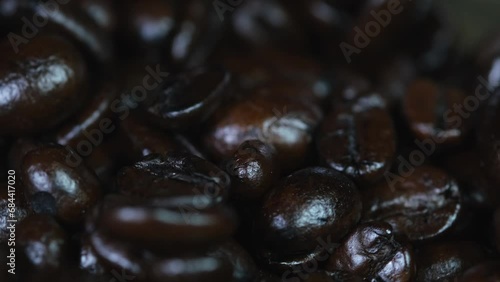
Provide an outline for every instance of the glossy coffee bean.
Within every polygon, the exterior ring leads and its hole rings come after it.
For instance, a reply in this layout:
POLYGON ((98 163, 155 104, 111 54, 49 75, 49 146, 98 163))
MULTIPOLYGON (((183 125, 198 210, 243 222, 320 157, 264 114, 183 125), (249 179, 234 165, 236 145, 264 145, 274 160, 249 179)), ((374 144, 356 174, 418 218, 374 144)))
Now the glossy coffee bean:
POLYGON ((135 202, 125 201, 113 203, 112 207, 103 208, 98 219, 98 225, 114 237, 121 238, 130 242, 135 242, 154 250, 164 250, 169 251, 194 249, 227 240, 235 230, 236 224, 233 213, 225 207, 210 208, 201 210, 175 201, 141 201, 135 202))
POLYGON ((249 253, 240 245, 235 241, 231 240, 221 245, 211 252, 210 255, 214 257, 224 259, 231 263, 233 270, 232 281, 236 282, 240 282, 251 281, 257 274, 257 267, 249 253))
POLYGON ((300 170, 286 177, 270 191, 263 201, 262 206, 255 216, 254 238, 262 253, 266 252, 277 255, 303 254, 315 250, 321 240, 335 243, 341 238, 358 222, 361 212, 361 203, 359 194, 354 183, 341 173, 331 169, 316 167, 300 170))
POLYGON ((326 267, 329 270, 337 270, 344 271, 358 275, 366 279, 374 279, 378 277, 384 281, 412 281, 412 276, 415 270, 413 254, 409 248, 396 241, 390 225, 383 222, 371 222, 360 225, 348 235, 331 256, 326 267))
POLYGON ((48 37, 40 35, 33 39, 29 44, 22 47, 18 53, 14 52, 9 42, 0 43, 0 52, 4 55, 0 63, 0 79, 1 83, 0 94, 2 101, 0 108, 0 133, 6 135, 25 135, 40 132, 54 127, 74 112, 85 93, 86 73, 85 64, 77 50, 69 43, 58 37, 48 37))
POLYGON ((25 156, 22 164, 20 173, 21 179, 26 188, 26 196, 28 200, 33 197, 37 197, 38 193, 47 193, 55 199, 57 213, 56 217, 64 222, 76 224, 80 221, 88 210, 100 199, 101 193, 100 184, 94 172, 92 171, 82 163, 75 166, 70 162, 68 162, 68 158, 73 156, 74 152, 68 150, 63 147, 56 145, 47 145, 31 151, 25 156))
POLYGON ((100 87, 97 94, 88 103, 84 109, 75 116, 66 122, 58 131, 55 138, 58 144, 65 146, 69 145, 76 150, 80 150, 84 143, 90 142, 93 147, 98 147, 109 134, 113 133, 116 129, 116 125, 113 119, 114 118, 111 105, 117 98, 117 88, 112 84, 105 84, 100 87))
POLYGON ((284 95, 269 95, 261 89, 242 99, 229 104, 219 111, 204 135, 204 143, 208 151, 217 159, 228 159, 244 141, 256 139, 274 146, 277 150, 279 164, 283 171, 289 171, 300 166, 305 160, 310 152, 313 139, 312 135, 322 116, 321 110, 312 103, 284 95))
POLYGON ((181 130, 187 131, 190 126, 198 125, 209 117, 219 105, 224 94, 230 82, 230 74, 223 69, 203 67, 188 71, 172 79, 158 91, 149 96, 144 109, 147 117, 154 123, 164 128, 175 128, 181 130))
POLYGON ((457 183, 450 176, 440 169, 429 166, 422 166, 414 169, 410 175, 404 178, 392 174, 379 184, 374 187, 362 191, 363 199, 364 219, 385 221, 391 224, 396 234, 403 234, 412 240, 421 240, 434 238, 445 233, 455 226, 460 218, 460 213, 462 209, 462 198, 457 183))
POLYGON ((467 132, 464 126, 464 119, 470 115, 467 111, 468 105, 465 104, 466 98, 464 92, 460 89, 442 86, 430 80, 419 79, 415 81, 409 86, 403 102, 403 111, 410 128, 415 136, 421 140, 429 139, 438 144, 448 145, 449 144, 456 144, 463 140, 467 132))
POLYGON ((40 215, 31 215, 23 220, 16 228, 16 255, 19 255, 20 260, 19 264, 20 268, 26 268, 20 273, 28 273, 31 271, 42 273, 50 273, 61 269, 67 262, 69 247, 67 235, 60 225, 50 216, 40 215))
POLYGON ((417 282, 424 281, 451 281, 458 278, 464 272, 469 268, 478 263, 485 260, 485 255, 480 246, 473 242, 459 241, 450 241, 446 242, 428 244, 417 250, 417 282))
POLYGON ((193 202, 200 207, 210 206, 222 203, 226 199, 230 184, 230 178, 226 173, 210 162, 190 154, 186 153, 171 153, 162 155, 150 155, 131 166, 123 168, 119 174, 117 180, 117 185, 120 192, 126 195, 136 196, 149 198, 154 197, 184 197, 189 205, 193 205, 193 202))
POLYGON ((362 183, 372 183, 380 179, 390 166, 394 157, 396 149, 396 136, 392 120, 380 95, 374 94, 359 98, 354 104, 347 106, 338 105, 324 120, 317 139, 317 147, 320 158, 329 166, 348 175, 356 181, 362 183))
POLYGON ((146 275, 146 271, 142 259, 142 252, 138 251, 137 247, 127 242, 119 241, 100 231, 95 231, 90 234, 89 241, 91 249, 90 249, 95 255, 97 259, 101 261, 105 269, 118 269, 122 270, 126 273, 133 275, 139 280, 144 279, 146 275))
POLYGON ((496 90, 486 103, 481 117, 481 121, 478 126, 477 137, 477 142, 480 156, 485 165, 485 170, 487 174, 491 179, 494 185, 498 185, 500 182, 500 131, 496 125, 500 119, 500 115, 498 109, 500 109, 500 90, 496 90))
POLYGON ((235 198, 246 200, 251 200, 259 198, 265 194, 279 177, 279 167, 277 163, 277 157, 275 149, 271 146, 258 140, 250 140, 242 143, 235 152, 232 158, 230 158, 224 166, 227 173, 231 176, 232 186, 230 193, 235 198))
POLYGON ((480 263, 466 270, 462 276, 458 281, 463 282, 491 282, 500 281, 500 261, 489 261, 487 262, 480 263))

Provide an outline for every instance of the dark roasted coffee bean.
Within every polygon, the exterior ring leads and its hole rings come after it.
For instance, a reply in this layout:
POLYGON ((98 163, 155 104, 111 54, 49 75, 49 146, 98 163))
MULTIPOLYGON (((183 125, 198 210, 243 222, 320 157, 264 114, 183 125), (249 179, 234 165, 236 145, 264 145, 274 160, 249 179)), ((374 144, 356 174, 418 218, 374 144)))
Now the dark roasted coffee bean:
POLYGON ((432 281, 452 281, 457 278, 470 267, 480 262, 485 260, 485 255, 480 246, 473 242, 459 241, 450 241, 448 242, 434 243, 426 245, 417 250, 417 282, 432 281))
POLYGON ((386 281, 411 281, 415 268, 413 255, 410 248, 401 244, 394 239, 392 229, 389 224, 382 222, 371 222, 360 225, 348 235, 331 256, 326 267, 329 271, 337 270, 349 272, 360 276, 366 279, 374 279, 378 277, 386 281))
POLYGON ((470 115, 463 109, 464 105, 466 111, 469 106, 465 103, 466 101, 464 92, 460 89, 442 86, 430 80, 419 79, 411 83, 403 102, 403 110, 410 128, 415 136, 421 140, 429 139, 436 144, 441 144, 445 145, 452 144, 456 144, 462 141, 466 135, 467 131, 464 125, 464 119, 470 115))
POLYGON ((69 145, 77 151, 81 151, 85 144, 89 142, 95 147, 99 146, 109 134, 115 131, 116 127, 113 116, 111 105, 117 97, 117 90, 115 86, 111 84, 100 86, 98 94, 89 101, 86 107, 77 115, 65 123, 58 131, 55 138, 58 144, 65 146, 69 145))
POLYGON ((233 277, 231 281, 238 282, 245 282, 250 281, 256 276, 257 272, 257 267, 254 262, 252 258, 243 247, 236 242, 231 240, 223 244, 210 253, 210 257, 211 256, 224 259, 230 262, 233 268, 233 277))
POLYGON ((69 43, 58 37, 48 37, 39 35, 28 44, 22 47, 18 53, 14 52, 9 42, 0 43, 0 52, 4 55, 0 61, 0 95, 2 102, 0 106, 0 133, 10 135, 23 135, 37 133, 54 127, 74 112, 85 93, 86 73, 86 66, 77 50, 69 43))
POLYGON ((201 67, 186 72, 177 76, 162 86, 161 90, 155 92, 149 96, 144 109, 147 117, 154 123, 165 128, 174 128, 186 131, 191 126, 198 125, 209 117, 220 104, 230 82, 230 74, 226 71, 222 69, 201 67))
POLYGON ((391 224, 396 234, 405 234, 412 240, 422 240, 436 237, 448 231, 457 224, 462 206, 461 193, 457 184, 448 174, 437 168, 429 166, 415 167, 410 175, 404 178, 393 174, 386 176, 386 180, 374 187, 362 191, 364 220, 376 220, 385 221, 391 224))
POLYGON ((313 139, 312 135, 322 116, 321 110, 313 104, 303 100, 283 95, 270 95, 260 89, 241 100, 232 103, 226 106, 217 113, 213 122, 209 127, 204 137, 204 144, 216 159, 228 159, 244 141, 256 139, 272 145, 276 148, 280 167, 286 172, 301 166, 310 152, 313 139))
MULTIPOLYGON (((101 195, 101 191, 100 184, 94 172, 92 171, 82 163, 75 164, 67 160, 74 157, 74 152, 68 150, 63 147, 56 145, 47 145, 31 151, 25 156, 21 168, 20 176, 22 181, 26 188, 26 196, 28 200, 39 197, 38 193, 42 192, 46 192, 55 199, 57 212, 57 218, 67 223, 78 223, 89 209, 98 201, 101 195)), ((44 199, 48 198, 47 194, 44 199)))
POLYGON ((117 183, 118 188, 123 194, 144 197, 184 197, 188 200, 190 205, 194 205, 200 207, 213 205, 222 203, 226 199, 230 183, 230 178, 226 173, 210 162, 190 154, 186 153, 170 153, 162 155, 150 155, 133 165, 122 169, 118 176, 117 183))
POLYGON ((468 269, 464 273, 458 281, 461 282, 493 282, 500 281, 500 261, 490 261, 488 262, 484 262, 476 265, 468 269))
POLYGON ((391 117, 385 108, 385 104, 379 95, 374 94, 361 97, 353 104, 348 106, 339 105, 323 121, 317 141, 317 145, 319 157, 329 166, 348 175, 356 181, 362 183, 372 183, 380 179, 390 166, 396 150, 396 136, 391 117))
POLYGON ((23 220, 17 227, 16 232, 16 250, 19 255, 21 261, 19 262, 20 268, 25 268, 21 273, 37 272, 42 273, 53 273, 63 267, 67 262, 69 248, 69 244, 67 236, 65 232, 62 228, 52 217, 44 215, 31 215, 23 220))
POLYGON ((232 186, 229 194, 236 198, 246 200, 251 200, 259 198, 269 190, 279 176, 279 168, 276 157, 276 151, 272 146, 257 140, 250 140, 242 143, 233 155, 224 166, 226 170, 231 177, 232 181, 232 186))
POLYGON ((331 169, 316 167, 298 171, 283 179, 263 200, 262 207, 255 216, 254 239, 262 253, 268 252, 275 255, 288 255, 309 253, 317 248, 321 243, 330 242, 336 243, 341 238, 358 222, 361 212, 361 203, 358 191, 354 183, 341 173, 331 169))
POLYGON ((232 212, 226 208, 222 207, 209 208, 201 210, 189 205, 174 200, 166 201, 136 201, 126 200, 118 201, 110 199, 114 202, 107 207, 103 207, 98 219, 98 226, 113 235, 128 241, 136 242, 153 250, 164 250, 169 251, 195 249, 226 240, 230 237, 236 228, 235 218, 232 212))

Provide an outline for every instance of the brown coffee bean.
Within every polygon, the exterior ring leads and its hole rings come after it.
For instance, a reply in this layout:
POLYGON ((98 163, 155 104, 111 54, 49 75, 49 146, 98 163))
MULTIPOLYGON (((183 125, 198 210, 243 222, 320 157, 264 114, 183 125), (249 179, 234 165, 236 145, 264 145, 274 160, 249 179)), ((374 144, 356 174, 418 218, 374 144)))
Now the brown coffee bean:
POLYGON ((457 224, 462 207, 461 193, 457 184, 448 174, 437 168, 430 166, 415 167, 412 174, 405 178, 398 176, 390 176, 384 181, 376 186, 362 191, 364 212, 364 220, 370 220, 385 221, 391 224, 396 234, 403 234, 412 240, 423 240, 437 237, 445 233, 457 224))
POLYGON ((301 170, 294 173, 283 179, 277 186, 273 188, 263 201, 262 206, 255 216, 254 239, 262 253, 269 252, 276 255, 288 255, 310 253, 322 242, 337 242, 359 221, 361 210, 361 201, 355 184, 345 176, 334 170, 325 168, 315 167, 301 170))
POLYGON ((485 254, 479 245, 473 242, 461 241, 450 241, 425 245, 421 248, 417 250, 417 276, 416 281, 420 282, 429 281, 451 281, 458 278, 465 271, 469 268, 478 263, 485 260, 485 254))
POLYGON ((82 163, 75 165, 67 161, 68 157, 72 157, 74 152, 68 150, 61 146, 55 145, 46 145, 31 151, 25 156, 22 164, 20 173, 21 179, 26 189, 26 196, 28 201, 38 193, 43 192, 50 194, 55 200, 57 212, 56 217, 64 222, 75 224, 81 221, 86 212, 100 199, 101 193, 100 184, 94 172, 92 171, 82 163))
POLYGON ((380 179, 392 163, 396 149, 396 136, 391 117, 385 108, 385 104, 379 95, 375 94, 361 97, 354 104, 347 106, 340 105, 329 114, 323 122, 317 140, 318 153, 321 159, 332 168, 345 173, 359 183, 372 183, 380 179))
POLYGON ((0 108, 0 133, 6 135, 23 135, 36 133, 53 128, 75 111, 85 94, 86 72, 86 66, 77 50, 68 42, 58 37, 37 36, 29 44, 22 47, 18 53, 14 52, 9 42, 3 42, 0 46, 0 52, 4 55, 0 62, 0 79, 1 83, 0 90, 2 101, 0 108))
POLYGON ((464 120, 469 114, 464 110, 463 106, 469 107, 465 103, 466 97, 462 89, 441 86, 430 80, 419 79, 413 82, 409 87, 403 102, 403 111, 412 132, 419 140, 431 139, 434 143, 446 145, 459 143, 463 140, 467 133, 464 120))

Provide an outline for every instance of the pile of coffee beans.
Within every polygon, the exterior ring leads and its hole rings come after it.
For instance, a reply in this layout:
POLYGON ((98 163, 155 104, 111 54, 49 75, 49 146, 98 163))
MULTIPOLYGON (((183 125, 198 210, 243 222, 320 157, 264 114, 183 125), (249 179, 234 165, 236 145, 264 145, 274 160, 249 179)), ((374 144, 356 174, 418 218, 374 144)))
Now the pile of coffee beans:
POLYGON ((149 282, 230 282, 475 281, 500 281, 500 43, 500 34, 491 34, 474 50, 464 51, 457 47, 460 39, 437 0, 238 0, 72 0, 0 0, 0 184, 0 281, 149 282))

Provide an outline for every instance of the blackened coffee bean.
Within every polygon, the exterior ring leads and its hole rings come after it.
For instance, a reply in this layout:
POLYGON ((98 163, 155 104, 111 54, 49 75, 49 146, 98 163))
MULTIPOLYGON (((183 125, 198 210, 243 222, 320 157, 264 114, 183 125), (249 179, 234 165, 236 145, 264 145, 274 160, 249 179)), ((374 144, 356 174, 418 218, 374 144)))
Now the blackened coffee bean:
POLYGON ((220 110, 215 117, 204 136, 204 143, 208 151, 217 159, 228 159, 244 141, 256 139, 274 146, 277 150, 279 164, 283 171, 287 172, 301 166, 310 153, 313 137, 313 133, 322 117, 322 111, 312 103, 284 95, 263 95, 261 89, 241 100, 231 103, 220 110))
POLYGON ((359 193, 354 183, 341 173, 327 168, 314 167, 301 170, 286 177, 266 195, 261 208, 255 216, 254 239, 262 253, 269 252, 275 255, 289 255, 309 253, 314 250, 323 242, 337 243, 358 221, 361 213, 361 203, 359 193))
POLYGON ((371 222, 357 226, 344 240, 331 256, 326 267, 329 270, 340 270, 358 274, 367 279, 374 278, 382 266, 391 260, 397 248, 397 244, 394 239, 392 229, 390 225, 384 222, 371 222))
POLYGON ((489 261, 487 262, 480 263, 466 270, 462 276, 458 281, 463 282, 491 282, 500 281, 500 261, 489 261))
POLYGON ((84 61, 76 49, 70 43, 58 37, 49 37, 40 35, 33 39, 28 45, 24 45, 18 52, 14 52, 9 42, 0 43, 0 53, 4 54, 0 64, 0 96, 2 100, 0 107, 0 133, 10 135, 23 135, 36 133, 53 128, 75 111, 85 94, 86 68, 84 61))
POLYGON ((135 202, 123 201, 103 209, 98 219, 98 225, 114 237, 121 238, 130 242, 135 242, 154 250, 169 251, 195 249, 229 239, 236 228, 236 222, 233 213, 225 207, 217 207, 200 210, 191 205, 178 204, 174 201, 166 202, 155 202, 139 201, 135 202))
POLYGON ((415 277, 416 273, 416 259, 413 250, 413 246, 407 243, 401 243, 401 245, 397 250, 390 262, 388 263, 378 272, 377 277, 382 281, 413 281, 415 277))
POLYGON ((31 215, 23 220, 17 227, 16 232, 16 249, 20 259, 19 264, 21 268, 26 268, 20 273, 27 272, 31 272, 50 273, 61 269, 67 263, 69 247, 69 243, 66 232, 62 228, 52 217, 45 215, 31 215))
POLYGON ((158 155, 154 154, 146 157, 132 166, 123 168, 119 174, 117 180, 118 189, 124 194, 128 195, 144 197, 173 196, 184 197, 188 200, 190 205, 194 205, 200 207, 210 206, 221 203, 226 199, 230 185, 230 178, 226 173, 210 162, 195 156, 188 153, 168 153, 170 154, 158 155))
POLYGON ((276 157, 277 157, 275 149, 270 145, 258 140, 250 140, 242 143, 231 158, 227 162, 224 167, 232 179, 232 185, 230 194, 238 199, 249 200, 257 199, 266 193, 272 186, 279 176, 279 168, 276 157))
POLYGON ((113 116, 111 105, 117 97, 117 91, 115 86, 112 83, 101 85, 97 94, 88 103, 83 110, 74 117, 66 122, 58 131, 55 137, 57 143, 64 146, 68 145, 78 150, 78 146, 85 142, 89 142, 95 147, 96 147, 102 144, 107 136, 115 131, 116 127, 113 116))
POLYGON ((78 223, 89 209, 100 199, 101 193, 100 183, 94 172, 87 167, 82 163, 76 165, 67 159, 74 157, 74 152, 70 151, 59 145, 47 145, 31 151, 25 156, 22 164, 20 173, 21 179, 26 188, 26 196, 28 200, 41 192, 49 193, 56 200, 57 218, 67 223, 78 223))
POLYGON ((479 245, 473 242, 461 241, 447 241, 449 242, 433 243, 425 245, 417 250, 417 282, 432 281, 452 281, 458 278, 465 271, 469 268, 478 263, 485 260, 485 254, 479 245))
POLYGON ((422 79, 418 79, 409 86, 403 102, 403 111, 410 128, 415 136, 421 140, 430 140, 436 144, 448 145, 460 143, 464 138, 467 132, 464 119, 471 114, 466 112, 470 106, 466 104, 467 99, 463 91, 457 88, 442 86, 430 80, 422 79))
POLYGON ((462 208, 461 193, 455 180, 442 170, 430 166, 415 167, 413 173, 405 178, 391 173, 386 180, 374 187, 362 191, 363 197, 364 220, 374 220, 385 221, 391 224, 396 234, 403 234, 412 240, 422 240, 436 237, 448 231, 457 224, 462 208))
POLYGON ((237 282, 241 282, 250 281, 256 276, 257 272, 257 267, 249 253, 240 245, 234 240, 231 240, 215 248, 209 255, 217 258, 221 258, 225 259, 230 262, 233 268, 233 277, 231 281, 237 282))
POLYGON ((376 94, 360 97, 354 104, 347 106, 338 105, 323 121, 317 141, 318 154, 323 161, 332 168, 345 173, 359 183, 372 183, 380 179, 390 166, 394 157, 396 149, 396 136, 391 117, 386 109, 383 99, 376 94))
POLYGON ((200 67, 183 73, 173 78, 158 90, 151 94, 145 103, 144 111, 149 119, 155 124, 164 128, 173 128, 186 131, 192 126, 198 125, 208 118, 220 104, 230 82, 230 74, 222 68, 216 68, 200 67))

